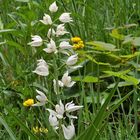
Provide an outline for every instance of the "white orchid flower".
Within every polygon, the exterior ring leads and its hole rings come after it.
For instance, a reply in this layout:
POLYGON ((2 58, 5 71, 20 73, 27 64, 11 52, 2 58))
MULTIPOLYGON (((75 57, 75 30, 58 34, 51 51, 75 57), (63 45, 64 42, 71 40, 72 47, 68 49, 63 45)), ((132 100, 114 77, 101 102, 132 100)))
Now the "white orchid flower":
POLYGON ((49 122, 51 126, 55 129, 58 129, 58 125, 59 123, 57 117, 56 118, 57 113, 54 111, 50 109, 47 109, 49 112, 50 113, 49 118, 49 122))
POLYGON ((67 23, 73 21, 71 17, 70 16, 71 13, 65 13, 61 14, 61 16, 59 18, 60 21, 64 23, 67 23))
POLYGON ((35 36, 32 36, 32 42, 29 42, 28 45, 36 47, 41 46, 43 43, 43 41, 41 37, 37 35, 33 35, 35 36))
POLYGON ((68 44, 70 43, 66 41, 62 41, 59 46, 61 50, 62 49, 71 49, 72 47, 72 45, 68 44))
POLYGON ((55 35, 55 30, 51 28, 48 30, 47 36, 49 39, 53 36, 55 35))
POLYGON ((38 103, 31 105, 34 106, 42 106, 46 104, 47 99, 46 95, 42 92, 38 90, 35 91, 39 94, 36 96, 36 99, 40 102, 36 102, 38 103))
POLYGON ((35 73, 42 76, 48 76, 49 74, 48 66, 46 62, 44 61, 46 60, 41 59, 39 60, 38 61, 37 67, 33 72, 35 73))
POLYGON ((50 16, 48 14, 44 14, 43 19, 44 20, 40 20, 43 24, 47 25, 51 25, 52 24, 52 20, 50 16))
POLYGON ((56 34, 57 38, 59 36, 65 35, 63 34, 70 33, 66 31, 64 24, 60 24, 61 25, 58 25, 56 30, 56 34))
POLYGON ((57 12, 58 8, 57 4, 56 6, 56 1, 52 3, 49 7, 49 11, 53 13, 56 12, 57 12))
POLYGON ((71 66, 77 63, 78 59, 78 54, 76 54, 71 56, 67 59, 66 64, 69 66, 71 66))
MULTIPOLYGON (((58 93, 57 92, 57 88, 56 81, 54 78, 53 83, 54 91, 57 95, 58 93)), ((63 87, 64 85, 59 79, 58 82, 58 86, 63 87)))
POLYGON ((62 80, 63 85, 67 87, 71 87, 77 82, 72 81, 70 76, 68 76, 68 70, 63 76, 61 82, 62 80))
POLYGON ((60 99, 59 104, 56 105, 55 108, 57 114, 57 118, 60 119, 64 118, 63 117, 64 111, 65 113, 64 106, 61 100, 60 99))
POLYGON ((66 127, 64 126, 66 125, 62 125, 62 128, 65 139, 68 140, 72 139, 75 134, 75 128, 72 121, 71 120, 71 125, 70 125, 66 127))
POLYGON ((46 53, 58 52, 57 51, 55 42, 54 42, 51 38, 50 43, 47 44, 47 48, 43 49, 46 53))
POLYGON ((83 106, 79 106, 74 104, 73 101, 70 102, 65 105, 65 108, 66 112, 70 113, 71 112, 81 109, 83 106))

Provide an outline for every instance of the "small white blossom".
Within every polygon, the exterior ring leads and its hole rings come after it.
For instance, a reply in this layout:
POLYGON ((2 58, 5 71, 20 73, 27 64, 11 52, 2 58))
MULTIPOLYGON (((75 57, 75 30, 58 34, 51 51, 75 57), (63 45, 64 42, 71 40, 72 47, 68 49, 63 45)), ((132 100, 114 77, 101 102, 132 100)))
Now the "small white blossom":
POLYGON ((49 7, 49 11, 53 13, 56 12, 57 12, 58 8, 57 4, 56 6, 56 1, 52 3, 49 7))
POLYGON ((48 14, 44 14, 43 19, 44 20, 40 20, 43 24, 47 25, 51 25, 52 24, 52 20, 50 16, 48 14))
POLYGON ((62 41, 59 46, 61 49, 71 49, 72 47, 72 45, 68 44, 70 43, 66 41, 62 41))
POLYGON ((60 21, 64 23, 67 23, 73 21, 71 17, 70 18, 70 13, 65 13, 61 14, 61 16, 59 18, 60 21))
POLYGON ((46 62, 44 61, 46 60, 41 59, 39 60, 38 61, 37 67, 33 72, 35 73, 42 76, 48 76, 49 74, 48 66, 46 62))
POLYGON ((43 49, 46 53, 58 52, 57 51, 55 42, 54 42, 51 38, 50 43, 47 44, 47 48, 43 49))
POLYGON ((71 56, 67 59, 66 64, 69 66, 71 66, 77 63, 78 58, 78 54, 76 54, 71 56))
POLYGON ((64 24, 60 24, 61 25, 58 25, 56 30, 56 34, 57 38, 59 36, 65 35, 63 34, 70 33, 66 31, 64 24))
POLYGON ((56 118, 57 113, 54 111, 50 109, 47 109, 49 112, 50 113, 49 118, 49 122, 51 126, 55 129, 58 129, 58 125, 59 123, 57 117, 56 118))
POLYGON ((53 36, 55 35, 55 30, 51 28, 48 30, 47 36, 49 39, 53 36))
POLYGON ((61 100, 60 99, 59 104, 56 105, 55 108, 57 114, 57 118, 62 119, 63 118, 64 110, 64 106, 61 100))
POLYGON ((64 126, 66 125, 62 125, 63 133, 66 140, 68 140, 72 139, 72 138, 75 134, 75 128, 72 121, 71 120, 71 125, 70 125, 66 127, 64 126))
POLYGON ((36 102, 38 103, 31 105, 34 106, 42 106, 46 104, 47 99, 46 95, 42 92, 38 90, 35 91, 39 94, 36 96, 36 99, 40 102, 36 102))
POLYGON ((69 113, 80 109, 84 106, 78 106, 73 103, 73 101, 70 102, 65 105, 66 112, 67 112, 69 113))
POLYGON ((43 43, 43 41, 41 37, 37 35, 33 35, 35 36, 32 36, 32 42, 29 42, 28 45, 36 47, 41 46, 43 43))
POLYGON ((72 87, 76 82, 72 81, 70 76, 68 76, 68 71, 63 75, 62 80, 62 82, 64 86, 68 87, 72 87))

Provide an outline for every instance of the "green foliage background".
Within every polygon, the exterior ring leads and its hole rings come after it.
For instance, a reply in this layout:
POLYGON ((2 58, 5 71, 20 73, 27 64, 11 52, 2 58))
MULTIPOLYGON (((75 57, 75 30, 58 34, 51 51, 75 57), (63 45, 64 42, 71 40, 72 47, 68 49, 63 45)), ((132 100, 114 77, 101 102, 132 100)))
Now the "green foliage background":
MULTIPOLYGON (((63 97, 63 100, 68 100, 72 98, 78 103, 79 102, 84 105, 84 109, 79 112, 79 118, 77 121, 76 131, 77 135, 75 139, 86 140, 84 139, 119 140, 134 140, 139 139, 140 130, 139 129, 139 112, 139 74, 140 68, 139 64, 140 28, 140 0, 57 0, 59 11, 54 18, 58 18, 60 14, 64 11, 70 12, 74 22, 66 26, 72 36, 79 36, 85 41, 85 49, 76 51, 80 57, 79 61, 84 64, 83 68, 72 73, 73 79, 78 82, 74 88, 66 90, 63 97)), ((52 91, 52 83, 47 82, 51 79, 37 77, 32 72, 36 65, 36 60, 42 56, 47 59, 52 59, 45 56, 45 54, 40 47, 35 54, 34 50, 26 44, 31 41, 31 35, 38 34, 43 37, 47 35, 49 27, 43 26, 38 22, 43 16, 46 13, 49 6, 53 1, 51 0, 0 0, 0 83, 0 139, 5 140, 13 140, 17 139, 21 140, 30 139, 32 140, 37 139, 45 140, 47 139, 54 140, 59 138, 53 131, 48 132, 48 134, 43 134, 35 135, 32 131, 32 127, 39 125, 51 130, 48 120, 48 113, 44 112, 44 108, 32 109, 25 108, 22 104, 25 99, 30 98, 35 98, 36 93, 34 93, 35 89, 38 88, 46 92, 47 90, 52 91)))

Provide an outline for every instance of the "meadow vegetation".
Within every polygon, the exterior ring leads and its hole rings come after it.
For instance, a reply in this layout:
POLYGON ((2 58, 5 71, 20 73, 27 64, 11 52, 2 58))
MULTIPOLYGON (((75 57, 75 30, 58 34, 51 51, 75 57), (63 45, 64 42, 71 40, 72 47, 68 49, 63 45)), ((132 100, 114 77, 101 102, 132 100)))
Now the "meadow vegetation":
POLYGON ((86 140, 136 140, 140 139, 140 90, 139 86, 140 78, 140 54, 139 50, 140 44, 140 0, 55 0, 0 0, 0 93, 0 139, 3 140, 86 140))

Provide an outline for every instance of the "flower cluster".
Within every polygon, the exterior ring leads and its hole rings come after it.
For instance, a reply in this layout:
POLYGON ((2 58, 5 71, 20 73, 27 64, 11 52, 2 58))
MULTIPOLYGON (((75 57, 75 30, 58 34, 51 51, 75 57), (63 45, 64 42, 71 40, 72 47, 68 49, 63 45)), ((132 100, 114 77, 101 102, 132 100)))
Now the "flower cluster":
POLYGON ((54 129, 58 129, 60 125, 59 122, 59 120, 63 120, 61 119, 65 120, 67 116, 70 120, 72 120, 69 122, 72 124, 66 127, 64 124, 61 124, 61 128, 62 127, 65 139, 69 140, 70 139, 75 135, 75 128, 73 124, 73 119, 77 119, 77 116, 75 116, 71 115, 71 113, 77 110, 78 110, 84 106, 78 106, 73 103, 73 101, 72 101, 68 103, 64 106, 64 105, 60 99, 59 104, 55 105, 55 111, 50 109, 46 109, 48 110, 50 114, 49 119, 50 124, 54 129))
MULTIPOLYGON (((50 61, 49 60, 45 61, 42 57, 38 60, 37 61, 37 66, 33 72, 34 73, 40 76, 47 76, 51 75, 50 68, 55 70, 53 71, 56 72, 53 76, 54 77, 53 82, 54 91, 56 95, 60 94, 59 88, 71 88, 75 83, 69 75, 70 70, 73 70, 82 66, 76 64, 78 60, 78 54, 77 54, 73 51, 73 47, 69 42, 71 41, 67 38, 62 38, 65 34, 68 36, 71 34, 65 29, 65 24, 70 23, 73 21, 71 17, 71 13, 66 12, 61 14, 57 20, 54 20, 50 15, 45 13, 43 17, 44 18, 39 21, 46 26, 50 27, 48 30, 47 34, 47 38, 43 39, 41 36, 37 35, 30 36, 32 37, 32 41, 27 44, 29 45, 36 48, 41 46, 46 47, 42 49, 46 55, 52 55, 54 59, 50 61), (57 73, 59 73, 59 69, 64 72, 61 79, 59 79, 60 75, 57 73), (59 61, 63 67, 63 70, 56 62, 58 58, 60 60, 59 61), (60 24, 57 24, 58 19, 60 24), (52 61, 54 62, 52 65, 52 61)), ((53 110, 49 108, 45 109, 50 112, 49 119, 49 123, 56 132, 58 128, 63 130, 64 137, 68 140, 72 138, 75 134, 75 128, 73 123, 73 119, 77 119, 77 116, 72 116, 72 112, 76 111, 82 108, 84 106, 80 106, 76 105, 72 102, 67 103, 64 107, 64 105, 61 100, 57 100, 58 104, 55 105, 55 110, 53 110), (70 121, 69 120, 70 125, 66 126, 65 127, 66 121, 65 120, 67 117, 70 121)), ((35 91, 39 94, 36 96, 37 101, 35 104, 33 99, 29 99, 24 102, 24 106, 43 106, 47 103, 51 103, 51 105, 54 105, 46 96, 42 91, 37 90, 35 91)), ((49 10, 51 13, 51 15, 58 11, 58 7, 55 1, 49 6, 49 10)), ((82 45, 82 41, 79 37, 79 39, 77 42, 74 38, 72 39, 74 43, 78 43, 82 45)), ((33 128, 37 133, 38 129, 37 127, 37 129, 33 128)))
POLYGON ((33 131, 35 134, 42 133, 46 133, 44 134, 48 133, 48 129, 46 128, 44 128, 36 126, 37 127, 33 127, 33 131))
POLYGON ((74 42, 73 47, 75 50, 77 49, 80 49, 84 47, 84 44, 81 38, 79 37, 73 37, 72 39, 71 37, 71 41, 73 44, 74 42))

